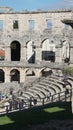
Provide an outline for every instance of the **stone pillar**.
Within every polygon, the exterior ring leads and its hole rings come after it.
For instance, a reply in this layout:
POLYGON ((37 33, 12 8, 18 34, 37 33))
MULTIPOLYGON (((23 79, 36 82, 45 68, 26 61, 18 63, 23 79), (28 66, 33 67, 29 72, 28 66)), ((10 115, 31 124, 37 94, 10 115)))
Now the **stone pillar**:
POLYGON ((10 46, 6 46, 5 49, 5 61, 11 61, 11 50, 10 46))
POLYGON ((62 61, 62 48, 61 47, 57 47, 56 50, 55 58, 55 62, 61 63, 62 61))
POLYGON ((40 47, 36 47, 36 62, 41 62, 42 60, 42 55, 41 52, 42 54, 41 49, 40 47))
POLYGON ((21 59, 19 60, 26 62, 26 54, 27 56, 26 51, 26 46, 22 46, 21 49, 21 59))
POLYGON ((24 83, 25 81, 25 71, 22 67, 20 70, 20 83, 24 83))
POLYGON ((37 67, 36 72, 36 77, 40 77, 41 75, 40 71, 37 67))
POLYGON ((9 83, 10 81, 11 76, 10 78, 10 72, 8 68, 5 68, 5 83, 9 83))
POLYGON ((70 62, 73 63, 73 47, 71 47, 70 50, 70 62))
POLYGON ((73 88, 72 90, 72 98, 71 102, 72 112, 73 114, 73 88))

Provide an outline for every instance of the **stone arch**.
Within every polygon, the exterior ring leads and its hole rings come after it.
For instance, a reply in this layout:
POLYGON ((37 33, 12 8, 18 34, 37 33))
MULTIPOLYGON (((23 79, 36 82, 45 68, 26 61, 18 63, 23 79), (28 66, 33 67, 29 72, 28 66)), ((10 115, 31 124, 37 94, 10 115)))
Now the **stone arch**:
POLYGON ((63 61, 67 63, 69 62, 70 58, 70 45, 69 44, 65 39, 62 44, 62 53, 63 61))
POLYGON ((17 41, 13 41, 10 46, 11 48, 11 61, 20 61, 21 48, 21 44, 17 41))
POLYGON ((49 42, 51 41, 48 39, 44 39, 41 44, 42 48, 42 60, 53 62, 55 62, 55 45, 54 41, 49 42))
POLYGON ((5 60, 5 49, 4 48, 0 48, 0 61, 5 60))
POLYGON ((1 68, 0 71, 0 83, 3 83, 5 80, 5 74, 3 70, 1 68))
POLYGON ((10 71, 11 81, 11 82, 14 81, 20 82, 20 74, 19 70, 15 69, 13 69, 10 71))
POLYGON ((35 56, 34 43, 33 41, 29 41, 26 43, 27 49, 27 57, 26 55, 28 63, 35 63, 35 56))
POLYGON ((28 76, 35 76, 36 75, 34 70, 32 69, 28 69, 25 71, 25 75, 28 76))
POLYGON ((48 76, 52 74, 53 72, 49 67, 45 67, 40 70, 40 75, 43 76, 48 76))

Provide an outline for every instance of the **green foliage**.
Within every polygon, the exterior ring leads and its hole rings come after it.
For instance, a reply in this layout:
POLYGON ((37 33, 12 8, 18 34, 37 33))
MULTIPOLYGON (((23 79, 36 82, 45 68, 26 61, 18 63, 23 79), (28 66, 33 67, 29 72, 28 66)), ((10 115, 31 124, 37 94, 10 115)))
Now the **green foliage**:
POLYGON ((63 69, 63 74, 73 76, 73 67, 68 67, 66 68, 63 69))

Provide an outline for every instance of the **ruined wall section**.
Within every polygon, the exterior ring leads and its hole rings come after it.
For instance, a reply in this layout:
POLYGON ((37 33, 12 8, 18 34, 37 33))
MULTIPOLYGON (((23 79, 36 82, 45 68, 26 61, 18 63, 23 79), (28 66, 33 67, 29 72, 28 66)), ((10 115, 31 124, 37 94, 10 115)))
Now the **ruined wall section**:
MULTIPOLYGON (((41 54, 39 59, 39 54, 41 53, 41 49, 40 47, 42 40, 47 39, 47 38, 51 41, 53 39, 56 45, 57 43, 57 46, 63 36, 63 31, 65 27, 64 22, 63 24, 61 20, 65 19, 66 18, 71 18, 72 16, 72 12, 70 11, 52 11, 50 12, 46 11, 48 12, 42 11, 44 12, 25 12, 19 13, 21 12, 10 13, 12 12, 6 13, 0 13, 0 20, 4 21, 3 22, 3 27, 0 32, 0 44, 5 45, 5 55, 6 55, 5 59, 6 61, 10 61, 11 57, 10 56, 10 46, 11 42, 13 42, 15 40, 19 41, 19 42, 21 45, 22 50, 21 53, 21 58, 22 62, 24 60, 25 62, 26 58, 26 54, 23 53, 26 52, 26 43, 31 40, 32 42, 33 40, 36 47, 36 51, 35 49, 37 55, 36 56, 36 61, 41 61, 41 54), (34 28, 32 29, 29 28, 29 24, 30 20, 33 20, 34 22, 34 28), (18 21, 18 29, 14 29, 13 27, 13 23, 14 21, 18 21), (52 27, 49 29, 47 26, 47 20, 51 20, 52 24, 52 27), (25 55, 23 58, 23 54, 25 55), (25 60, 24 58, 25 56, 25 60), (58 40, 55 40, 56 39, 58 40)), ((58 62, 61 57, 61 54, 58 59, 58 62)), ((71 29, 70 27, 69 29, 71 29)), ((59 49, 61 49, 60 47, 59 49)))
POLYGON ((60 31, 64 28, 64 24, 60 21, 63 20, 65 18, 71 18, 71 14, 72 16, 71 12, 39 12, 41 13, 35 12, 34 13, 32 12, 30 13, 10 13, 0 14, 0 20, 3 20, 3 30, 4 34, 10 35, 8 34, 12 35, 11 36, 15 34, 13 33, 18 33, 19 35, 20 36, 21 36, 27 33, 28 30, 29 32, 29 22, 30 20, 34 20, 34 28, 33 30, 41 34, 43 31, 43 30, 47 28, 47 23, 46 21, 50 19, 51 19, 52 23, 52 30, 53 32, 58 34, 58 32, 62 32, 60 31), (18 29, 14 30, 13 27, 13 22, 14 20, 18 20, 19 24, 19 29, 17 30, 18 29))

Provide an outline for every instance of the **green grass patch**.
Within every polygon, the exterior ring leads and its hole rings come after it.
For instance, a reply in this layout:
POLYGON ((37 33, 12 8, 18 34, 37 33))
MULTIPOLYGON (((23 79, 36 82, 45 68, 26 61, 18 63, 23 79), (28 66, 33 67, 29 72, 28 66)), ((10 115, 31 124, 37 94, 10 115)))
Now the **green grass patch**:
POLYGON ((45 112, 52 113, 63 111, 65 111, 65 109, 63 108, 55 107, 51 107, 53 108, 50 108, 46 109, 48 108, 44 109, 45 112))
POLYGON ((0 117, 0 125, 2 125, 14 123, 14 121, 12 121, 9 117, 5 115, 5 116, 0 117))

